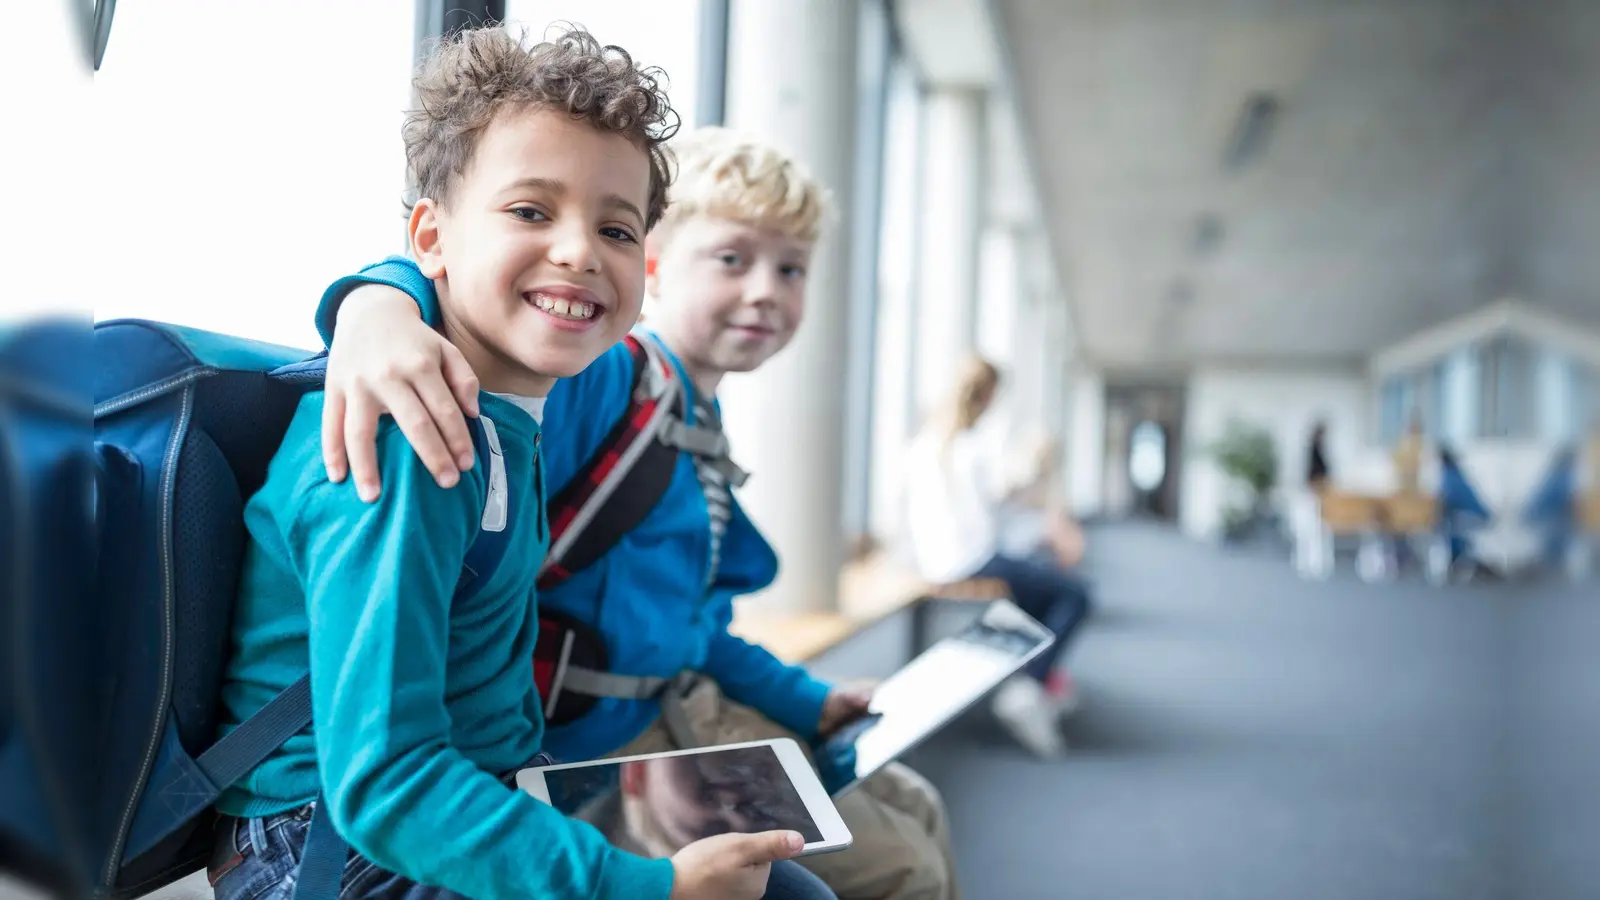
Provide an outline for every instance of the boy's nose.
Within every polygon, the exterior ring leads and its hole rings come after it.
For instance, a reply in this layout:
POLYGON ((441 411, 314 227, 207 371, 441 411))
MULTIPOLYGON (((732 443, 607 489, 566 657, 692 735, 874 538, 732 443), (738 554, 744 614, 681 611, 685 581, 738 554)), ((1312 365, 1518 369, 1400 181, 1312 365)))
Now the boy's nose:
POLYGON ((746 278, 744 288, 744 302, 751 305, 775 302, 777 297, 778 279, 776 273, 762 266, 752 267, 746 278))
POLYGON ((600 272, 600 259, 595 242, 596 236, 590 233, 589 229, 580 225, 573 225, 557 229, 553 237, 550 253, 550 260, 560 266, 577 271, 600 272))

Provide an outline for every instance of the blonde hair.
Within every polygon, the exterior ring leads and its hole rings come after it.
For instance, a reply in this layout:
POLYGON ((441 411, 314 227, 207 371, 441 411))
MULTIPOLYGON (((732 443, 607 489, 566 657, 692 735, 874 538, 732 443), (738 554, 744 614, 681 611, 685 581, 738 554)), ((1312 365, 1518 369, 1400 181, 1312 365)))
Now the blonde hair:
POLYGON ((720 127, 706 127, 679 136, 671 145, 677 163, 667 211, 659 223, 657 234, 665 236, 675 224, 696 216, 713 216, 779 231, 791 237, 810 242, 817 240, 831 215, 831 199, 828 192, 802 164, 772 146, 720 127))
POLYGON ((947 445, 959 434, 973 428, 992 403, 1000 382, 1000 372, 996 366, 979 356, 972 356, 962 366, 959 377, 949 403, 938 425, 944 429, 944 439, 947 445))

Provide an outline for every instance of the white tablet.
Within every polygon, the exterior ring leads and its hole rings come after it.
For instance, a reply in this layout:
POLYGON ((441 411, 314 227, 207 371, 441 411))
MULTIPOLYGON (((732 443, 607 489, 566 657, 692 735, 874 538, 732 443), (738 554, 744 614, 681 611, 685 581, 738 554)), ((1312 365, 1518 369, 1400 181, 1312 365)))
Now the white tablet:
POLYGON ((517 774, 517 787, 568 815, 594 824, 617 847, 648 857, 668 857, 692 841, 722 833, 794 830, 805 838, 802 856, 847 849, 853 839, 800 747, 790 739, 775 739, 655 754, 522 769, 517 774))
POLYGON ((835 762, 828 772, 834 797, 842 796, 872 774, 902 756, 975 704, 1054 643, 1055 635, 1009 600, 996 600, 987 605, 981 615, 954 635, 940 640, 876 687, 867 717, 844 727, 820 748, 818 755, 835 762))

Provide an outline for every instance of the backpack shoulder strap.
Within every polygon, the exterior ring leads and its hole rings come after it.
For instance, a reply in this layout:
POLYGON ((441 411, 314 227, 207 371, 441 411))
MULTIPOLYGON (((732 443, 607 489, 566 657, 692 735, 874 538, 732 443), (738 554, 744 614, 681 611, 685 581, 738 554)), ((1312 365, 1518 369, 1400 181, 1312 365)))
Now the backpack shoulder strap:
POLYGON ((478 463, 488 474, 485 498, 485 506, 479 531, 466 553, 462 573, 455 596, 458 601, 469 597, 478 590, 504 557, 508 545, 509 497, 505 465, 494 423, 486 416, 468 419, 478 463))
POLYGON ((553 587, 598 560, 644 519, 668 489, 677 466, 677 449, 658 439, 672 421, 684 418, 684 390, 674 366, 652 339, 631 334, 623 339, 633 361, 632 390, 627 408, 596 451, 563 489, 550 499, 547 506, 551 544, 539 576, 539 588, 553 587))

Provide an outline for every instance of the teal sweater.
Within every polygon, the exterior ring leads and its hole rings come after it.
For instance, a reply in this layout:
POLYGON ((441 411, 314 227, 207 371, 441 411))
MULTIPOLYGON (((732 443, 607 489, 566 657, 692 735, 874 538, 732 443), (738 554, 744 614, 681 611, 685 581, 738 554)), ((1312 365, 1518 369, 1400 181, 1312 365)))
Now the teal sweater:
POLYGON ((310 669, 314 723, 225 794, 218 807, 227 814, 257 817, 295 808, 322 795, 336 828, 354 849, 386 870, 482 900, 539 897, 601 900, 668 897, 673 879, 670 860, 644 860, 615 849, 595 830, 502 783, 497 776, 527 763, 539 751, 544 727, 533 683, 532 655, 537 629, 535 577, 547 543, 538 425, 522 409, 486 393, 479 398, 482 412, 496 425, 509 483, 509 545, 501 563, 468 602, 451 602, 467 550, 478 533, 485 503, 487 467, 475 466, 455 489, 440 489, 389 419, 379 428, 378 449, 383 492, 377 504, 361 503, 352 485, 328 483, 319 452, 323 394, 306 396, 244 517, 249 533, 223 696, 225 733, 310 669))

